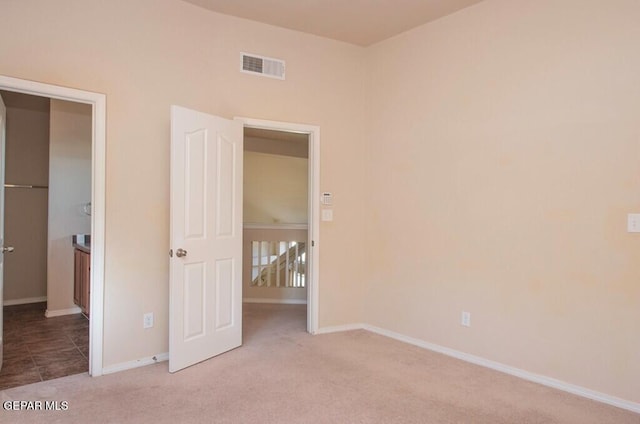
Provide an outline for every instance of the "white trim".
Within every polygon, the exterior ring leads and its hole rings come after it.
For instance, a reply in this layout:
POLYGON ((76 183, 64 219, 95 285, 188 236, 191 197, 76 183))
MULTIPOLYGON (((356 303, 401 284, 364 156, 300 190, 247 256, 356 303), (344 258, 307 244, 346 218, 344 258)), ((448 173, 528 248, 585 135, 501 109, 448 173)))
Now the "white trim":
POLYGON ((48 310, 48 308, 45 312, 45 318, 49 318, 68 315, 77 314, 82 312, 81 308, 76 306, 76 307, 66 309, 56 310, 48 310))
POLYGON ((42 302, 46 302, 47 300, 47 296, 43 296, 39 297, 35 297, 18 299, 8 300, 4 300, 3 302, 3 306, 9 306, 16 305, 29 304, 42 302))
POLYGON ((586 398, 634 412, 640 413, 640 403, 632 402, 559 380, 552 378, 536 374, 517 368, 480 357, 462 352, 397 333, 392 331, 369 325, 364 325, 364 329, 388 337, 461 360, 511 375, 529 381, 577 395, 586 398))
POLYGON ((106 232, 105 228, 106 214, 106 95, 101 95, 94 103, 93 114, 92 177, 92 206, 91 233, 92 237, 91 256, 91 284, 90 309, 91 313, 90 324, 90 353, 89 374, 93 376, 102 375, 103 361, 104 312, 105 270, 105 242, 106 232))
POLYGON ((308 259, 310 263, 307 295, 307 331, 313 335, 318 331, 319 315, 319 300, 320 268, 319 264, 320 254, 320 180, 320 126, 263 120, 241 117, 234 118, 243 123, 244 127, 308 134, 309 138, 309 153, 308 157, 309 169, 308 212, 308 221, 311 227, 308 232, 308 245, 312 249, 308 259))
POLYGON ((256 230, 308 230, 308 224, 273 224, 251 223, 243 223, 243 229, 256 230))
POLYGON ((93 376, 103 375, 103 368, 104 288, 105 221, 106 149, 106 96, 103 94, 31 81, 4 76, 0 75, 0 89, 41 96, 75 102, 93 105, 92 126, 93 130, 92 139, 92 214, 91 225, 92 243, 91 266, 91 290, 90 307, 91 313, 89 343, 89 374, 93 376))
POLYGON ((323 327, 318 329, 315 334, 327 334, 339 332, 352 331, 357 330, 361 330, 366 328, 366 324, 347 324, 345 325, 323 327))
POLYGON ((298 305, 302 304, 307 305, 307 299, 287 299, 265 298, 244 298, 242 303, 247 303, 270 304, 291 304, 298 305))
POLYGON ((140 367, 150 365, 161 362, 167 361, 169 358, 169 352, 157 354, 156 355, 122 363, 116 364, 102 368, 102 372, 104 375, 111 374, 140 367))

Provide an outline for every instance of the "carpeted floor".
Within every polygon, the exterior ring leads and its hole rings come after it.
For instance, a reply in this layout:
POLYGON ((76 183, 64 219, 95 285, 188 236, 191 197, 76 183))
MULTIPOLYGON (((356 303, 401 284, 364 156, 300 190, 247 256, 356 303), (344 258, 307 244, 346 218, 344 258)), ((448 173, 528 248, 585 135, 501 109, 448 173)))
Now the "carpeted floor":
POLYGON ((245 305, 244 346, 174 374, 168 374, 166 362, 93 379, 84 374, 44 382, 0 392, 1 401, 14 400, 68 401, 68 411, 0 411, 0 422, 25 423, 356 423, 513 423, 640 424, 640 415, 555 390, 364 331, 355 331, 315 336, 305 333, 305 307, 296 305, 245 305))

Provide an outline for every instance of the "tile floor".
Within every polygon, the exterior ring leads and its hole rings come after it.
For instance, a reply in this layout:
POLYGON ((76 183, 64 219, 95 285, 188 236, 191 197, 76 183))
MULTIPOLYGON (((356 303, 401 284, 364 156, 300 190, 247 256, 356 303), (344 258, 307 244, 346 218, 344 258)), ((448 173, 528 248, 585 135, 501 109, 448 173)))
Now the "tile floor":
POLYGON ((89 322, 87 318, 80 314, 49 318, 45 318, 46 302, 33 304, 9 306, 4 306, 4 343, 3 364, 0 373, 0 390, 85 372, 88 372, 88 356, 89 322))

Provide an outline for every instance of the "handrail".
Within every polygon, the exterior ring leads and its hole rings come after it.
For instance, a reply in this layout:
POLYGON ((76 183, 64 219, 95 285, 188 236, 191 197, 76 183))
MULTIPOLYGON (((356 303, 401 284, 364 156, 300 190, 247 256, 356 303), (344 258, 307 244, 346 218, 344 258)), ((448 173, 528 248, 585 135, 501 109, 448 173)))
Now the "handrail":
POLYGON ((36 189, 46 189, 50 188, 48 186, 40 185, 36 185, 16 184, 4 184, 5 189, 6 188, 17 188, 36 189))
MULTIPOLYGON (((258 267, 258 275, 252 279, 251 284, 255 286, 264 287, 272 287, 272 277, 275 277, 275 287, 305 287, 304 276, 306 273, 306 265, 303 259, 306 251, 306 242, 285 242, 281 241, 271 242, 267 242, 269 247, 267 252, 262 252, 262 242, 250 241, 251 245, 258 242, 258 249, 257 256, 259 260, 258 264, 254 264, 252 259, 252 267, 258 267), (271 260, 273 243, 277 246, 281 246, 282 242, 286 244, 286 250, 271 260), (281 271, 285 270, 284 279, 284 286, 281 286, 281 271), (267 263, 262 264, 262 258, 269 258, 267 263)), ((279 251, 282 247, 279 247, 275 250, 279 251)))

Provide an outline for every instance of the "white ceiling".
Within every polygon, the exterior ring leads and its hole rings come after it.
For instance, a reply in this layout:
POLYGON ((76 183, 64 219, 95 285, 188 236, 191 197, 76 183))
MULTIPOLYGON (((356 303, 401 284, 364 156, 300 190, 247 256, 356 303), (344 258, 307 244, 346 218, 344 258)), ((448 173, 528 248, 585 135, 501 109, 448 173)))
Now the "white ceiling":
POLYGON ((428 22, 455 12, 483 0, 183 0, 207 9, 221 13, 343 41, 357 45, 368 46, 428 22))

